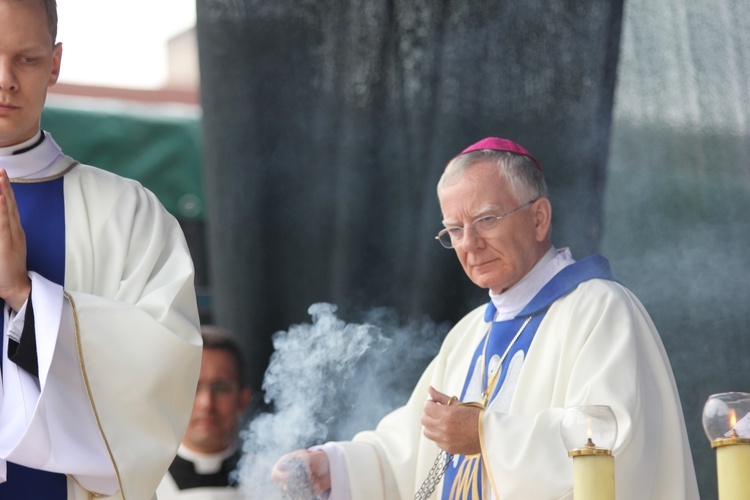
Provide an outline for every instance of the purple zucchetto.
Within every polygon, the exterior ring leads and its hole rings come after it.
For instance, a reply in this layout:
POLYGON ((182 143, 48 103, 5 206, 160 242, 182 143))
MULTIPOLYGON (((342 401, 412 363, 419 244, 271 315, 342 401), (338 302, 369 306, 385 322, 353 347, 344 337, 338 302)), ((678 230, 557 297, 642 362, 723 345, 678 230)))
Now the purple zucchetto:
POLYGON ((543 171, 542 167, 539 161, 524 148, 518 144, 512 141, 506 139, 493 137, 488 137, 464 149, 458 156, 471 152, 481 150, 487 150, 504 151, 522 155, 529 157, 534 161, 541 171, 543 171))

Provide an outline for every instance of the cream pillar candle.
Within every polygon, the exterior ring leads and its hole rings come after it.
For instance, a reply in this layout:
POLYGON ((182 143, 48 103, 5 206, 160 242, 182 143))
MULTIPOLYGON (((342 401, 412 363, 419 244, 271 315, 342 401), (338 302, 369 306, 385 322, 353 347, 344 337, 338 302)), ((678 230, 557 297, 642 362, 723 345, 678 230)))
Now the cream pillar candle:
POLYGON ((718 495, 718 500, 745 500, 750 499, 750 393, 728 392, 710 396, 704 406, 703 415, 703 425, 712 447, 716 450, 718 495))
POLYGON ((608 450, 604 450, 592 448, 575 450, 568 453, 573 457, 573 486, 574 500, 615 500, 615 477, 614 458, 608 450))
POLYGON ((715 441, 712 446, 716 449, 718 491, 718 500, 745 500, 750 498, 750 439, 742 439, 735 436, 729 438, 715 441))
POLYGON ((601 405, 587 405, 589 406, 572 407, 565 410, 561 424, 561 435, 569 456, 573 458, 573 500, 615 500, 615 465, 612 453, 617 438, 617 421, 613 411, 609 406, 601 405))

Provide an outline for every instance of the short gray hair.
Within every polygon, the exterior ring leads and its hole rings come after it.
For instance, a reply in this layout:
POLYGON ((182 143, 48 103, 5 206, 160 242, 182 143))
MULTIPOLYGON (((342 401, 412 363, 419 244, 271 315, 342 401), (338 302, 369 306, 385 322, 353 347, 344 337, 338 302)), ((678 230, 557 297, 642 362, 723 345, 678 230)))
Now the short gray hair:
POLYGON ((548 192, 543 173, 534 159, 525 155, 502 151, 483 149, 460 155, 450 161, 440 179, 437 186, 438 195, 445 186, 454 182, 472 165, 479 162, 491 162, 496 164, 498 168, 499 179, 504 179, 508 181, 512 193, 516 196, 518 203, 525 203, 543 197, 548 198, 548 192))

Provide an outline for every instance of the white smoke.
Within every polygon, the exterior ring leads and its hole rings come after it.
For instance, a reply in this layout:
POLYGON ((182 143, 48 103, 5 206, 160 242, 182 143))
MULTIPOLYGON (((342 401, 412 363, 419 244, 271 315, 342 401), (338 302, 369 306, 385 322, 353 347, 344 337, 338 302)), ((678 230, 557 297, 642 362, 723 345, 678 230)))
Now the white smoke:
POLYGON ((403 326, 398 325, 393 311, 379 309, 366 314, 364 324, 347 323, 335 316, 336 306, 325 303, 311 305, 308 311, 312 318, 312 324, 293 325, 288 331, 277 332, 273 337, 274 351, 264 378, 265 401, 271 405, 272 411, 258 415, 241 434, 245 456, 238 471, 241 488, 247 498, 260 499, 283 498, 280 489, 269 480, 272 466, 281 456, 291 451, 327 441, 350 439, 356 432, 373 427, 383 415, 406 401, 419 375, 437 351, 447 329, 445 325, 437 326, 428 320, 403 326))

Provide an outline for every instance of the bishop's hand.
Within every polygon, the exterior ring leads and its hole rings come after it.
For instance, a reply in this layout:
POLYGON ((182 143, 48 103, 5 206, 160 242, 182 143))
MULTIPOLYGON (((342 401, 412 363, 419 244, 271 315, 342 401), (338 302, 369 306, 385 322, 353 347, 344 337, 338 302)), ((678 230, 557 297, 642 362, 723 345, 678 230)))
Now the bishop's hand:
POLYGON ((481 450, 478 428, 481 409, 476 406, 469 406, 457 404, 456 400, 430 387, 429 391, 430 399, 425 402, 423 415, 421 421, 424 428, 423 432, 426 437, 436 443, 440 449, 453 454, 472 455, 479 454, 481 450))
POLYGON ((302 449, 282 456, 275 464, 272 471, 272 480, 280 484, 285 494, 285 498, 294 499, 310 498, 318 495, 330 489, 331 485, 329 462, 326 453, 320 450, 311 451, 302 449))
POLYGON ((28 297, 31 287, 26 265, 26 244, 25 233, 21 224, 18 208, 6 169, 0 169, 0 296, 13 310, 18 311, 22 306, 28 297))

